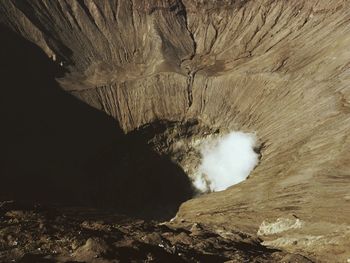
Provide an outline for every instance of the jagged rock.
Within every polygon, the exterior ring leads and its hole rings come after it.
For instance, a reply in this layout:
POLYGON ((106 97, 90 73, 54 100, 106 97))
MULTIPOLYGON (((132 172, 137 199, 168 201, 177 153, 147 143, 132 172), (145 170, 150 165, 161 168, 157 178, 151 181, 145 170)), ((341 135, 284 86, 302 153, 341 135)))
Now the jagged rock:
POLYGON ((108 252, 108 247, 107 243, 103 240, 101 239, 97 239, 89 238, 84 245, 80 247, 74 252, 73 257, 77 259, 79 261, 90 261, 94 258, 97 262, 99 257, 101 257, 108 252))
POLYGON ((215 233, 211 227, 202 224, 196 235, 192 235, 189 227, 180 227, 173 225, 158 225, 152 222, 145 222, 126 217, 117 219, 114 214, 105 215, 98 210, 85 210, 77 209, 70 211, 68 216, 66 210, 56 210, 57 218, 47 217, 45 210, 39 211, 34 209, 24 216, 22 224, 13 224, 10 219, 1 220, 0 245, 3 250, 0 255, 1 260, 5 262, 88 262, 143 262, 147 261, 162 262, 222 262, 226 261, 235 262, 247 261, 252 262, 280 262, 289 255, 288 262, 297 262, 301 256, 295 255, 295 260, 293 261, 293 255, 284 251, 268 248, 260 244, 256 237, 240 233, 244 238, 237 236, 233 237, 222 237, 215 233), (102 224, 101 220, 95 221, 95 218, 104 217, 103 228, 93 228, 80 227, 86 225, 87 219, 92 226, 102 224), (46 228, 41 228, 36 227, 43 217, 46 228), (11 239, 16 239, 16 244, 7 241, 11 232, 11 239))

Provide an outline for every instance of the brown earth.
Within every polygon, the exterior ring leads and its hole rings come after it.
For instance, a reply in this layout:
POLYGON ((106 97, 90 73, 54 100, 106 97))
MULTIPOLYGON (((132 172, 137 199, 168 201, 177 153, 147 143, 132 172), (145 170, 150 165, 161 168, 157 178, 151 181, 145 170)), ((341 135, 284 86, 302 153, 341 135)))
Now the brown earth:
POLYGON ((0 241, 0 257, 3 262, 91 262, 99 263, 106 262, 312 262, 300 255, 287 253, 280 250, 267 248, 260 244, 261 240, 233 229, 217 228, 213 229, 208 226, 197 224, 185 225, 181 227, 168 223, 162 224, 127 218, 109 211, 83 210, 79 208, 69 209, 50 209, 38 206, 31 207, 11 202, 2 202, 1 206, 0 241))

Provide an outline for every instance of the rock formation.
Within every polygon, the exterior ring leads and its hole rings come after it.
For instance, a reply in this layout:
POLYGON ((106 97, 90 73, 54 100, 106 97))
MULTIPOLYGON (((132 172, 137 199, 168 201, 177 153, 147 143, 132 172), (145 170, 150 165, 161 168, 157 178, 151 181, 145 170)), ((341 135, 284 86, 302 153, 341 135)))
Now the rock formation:
MULTIPOLYGON (((198 223, 235 230, 262 237, 263 244, 303 255, 318 262, 346 262, 350 256, 350 139, 349 135, 350 119, 350 62, 349 2, 344 0, 326 1, 322 0, 302 1, 270 0, 253 1, 245 0, 112 0, 108 1, 86 0, 25 0, 3 0, 0 4, 0 20, 2 25, 39 47, 53 63, 59 87, 90 106, 111 116, 119 127, 118 135, 133 139, 141 136, 147 150, 168 158, 188 174, 198 165, 198 158, 189 144, 208 136, 224 134, 233 130, 256 132, 261 144, 259 164, 247 180, 224 191, 202 195, 182 204, 173 223, 178 225, 198 223), (182 146, 177 151, 176 144, 180 141, 182 146)), ((88 152, 97 150, 98 141, 89 148, 89 138, 85 142, 80 141, 78 145, 88 152)), ((122 152, 128 152, 128 145, 121 147, 122 152)), ((92 126, 86 119, 86 129, 92 126)), ((103 173, 101 166, 97 166, 97 171, 103 173)), ((151 176, 151 167, 146 175, 151 176)))

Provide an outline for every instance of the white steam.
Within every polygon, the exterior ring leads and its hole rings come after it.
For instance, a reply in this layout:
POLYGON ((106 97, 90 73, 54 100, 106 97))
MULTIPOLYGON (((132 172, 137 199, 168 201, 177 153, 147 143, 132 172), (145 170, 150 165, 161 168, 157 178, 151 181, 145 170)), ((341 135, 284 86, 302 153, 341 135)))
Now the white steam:
POLYGON ((257 141, 255 135, 241 132, 232 132, 218 139, 206 143, 201 146, 202 163, 199 167, 198 175, 193 183, 195 187, 202 191, 221 191, 246 179, 251 171, 254 169, 258 162, 259 156, 254 150, 257 141))

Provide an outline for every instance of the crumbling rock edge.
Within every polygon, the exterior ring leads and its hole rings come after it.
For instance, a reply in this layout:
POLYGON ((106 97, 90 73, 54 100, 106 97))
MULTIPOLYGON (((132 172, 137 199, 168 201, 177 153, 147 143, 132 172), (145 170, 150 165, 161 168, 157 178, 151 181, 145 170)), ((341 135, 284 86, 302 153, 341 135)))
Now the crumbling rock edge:
POLYGON ((2 251, 0 257, 3 262, 69 262, 73 261, 84 262, 233 262, 312 262, 303 256, 265 247, 260 244, 260 240, 256 237, 248 235, 238 231, 221 228, 214 228, 200 224, 185 224, 181 226, 170 223, 147 222, 118 215, 106 211, 86 210, 79 208, 69 209, 47 208, 37 205, 33 207, 9 201, 0 203, 0 246, 2 251))

